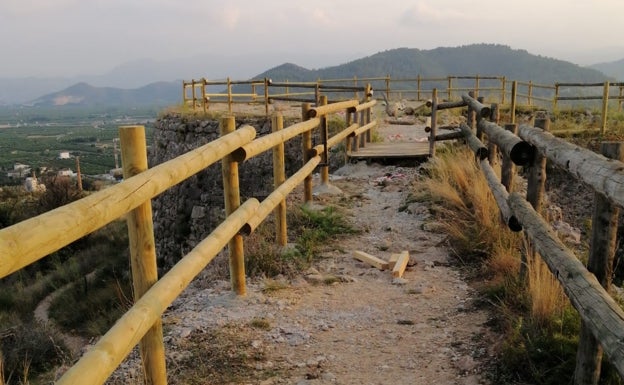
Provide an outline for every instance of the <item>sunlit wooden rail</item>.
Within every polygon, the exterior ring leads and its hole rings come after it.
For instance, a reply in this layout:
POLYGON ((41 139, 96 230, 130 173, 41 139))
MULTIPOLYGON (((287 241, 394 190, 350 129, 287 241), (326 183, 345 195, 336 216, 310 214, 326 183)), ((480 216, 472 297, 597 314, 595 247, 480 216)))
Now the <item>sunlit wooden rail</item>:
POLYGON ((152 168, 147 168, 145 131, 142 126, 120 126, 124 181, 111 187, 59 208, 0 230, 0 278, 7 276, 125 215, 128 226, 134 294, 134 304, 97 343, 93 346, 56 383, 66 385, 102 384, 138 343, 140 347, 146 383, 160 385, 167 383, 161 316, 166 309, 202 269, 227 245, 229 252, 232 291, 243 296, 246 291, 243 246, 243 235, 252 232, 272 211, 276 213, 278 244, 285 245, 287 232, 285 198, 297 186, 303 183, 306 204, 312 199, 311 173, 321 165, 321 183, 328 183, 327 170, 329 166, 328 149, 343 142, 366 140, 368 131, 377 124, 370 120, 370 110, 375 104, 375 100, 346 100, 338 103, 302 106, 302 122, 284 128, 281 114, 272 117, 273 133, 256 139, 256 130, 248 125, 235 130, 235 119, 232 115, 220 118, 221 138, 152 168), (158 279, 150 199, 213 164, 220 161, 223 169, 224 201, 227 218, 212 232, 162 277, 158 279), (273 150, 275 191, 261 202, 253 197, 241 204, 238 180, 238 163, 269 150, 273 150), (289 178, 285 179, 284 143, 298 135, 303 135, 303 167, 289 178), (327 137, 327 115, 345 113, 347 124, 346 129, 331 138, 327 137), (322 130, 323 144, 312 148, 311 134, 314 129, 322 130), (359 113, 369 117, 360 124, 352 117, 359 113))
MULTIPOLYGON (((567 142, 548 133, 549 123, 547 119, 538 120, 532 125, 507 124, 504 128, 499 126, 498 117, 491 112, 497 110, 497 105, 485 106, 470 95, 462 95, 463 100, 468 108, 468 124, 462 125, 458 133, 474 152, 499 207, 505 223, 514 231, 524 231, 528 240, 562 286, 571 303, 580 314, 582 326, 574 378, 575 384, 598 384, 603 350, 611 364, 624 379, 624 312, 621 307, 609 294, 615 249, 619 209, 624 206, 624 143, 603 142, 601 155, 567 142), (586 267, 559 239, 554 231, 541 215, 546 174, 546 159, 567 172, 571 177, 579 179, 593 188, 595 192, 589 260, 586 267), (525 166, 529 171, 526 198, 513 190, 513 165, 525 166), (496 151, 502 152, 503 160, 501 181, 493 171, 489 161, 496 161, 496 151), (482 143, 486 137, 488 145, 482 143)), ((431 141, 450 139, 436 136, 436 121, 432 119, 431 141)), ((436 94, 434 90, 432 108, 437 108, 436 94)), ((524 277, 526 273, 526 259, 520 273, 524 277)))

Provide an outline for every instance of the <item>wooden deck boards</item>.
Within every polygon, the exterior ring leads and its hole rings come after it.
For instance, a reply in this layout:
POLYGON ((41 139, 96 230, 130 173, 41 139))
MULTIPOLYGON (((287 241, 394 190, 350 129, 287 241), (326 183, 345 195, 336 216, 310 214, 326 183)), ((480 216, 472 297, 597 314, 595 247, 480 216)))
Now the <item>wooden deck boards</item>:
POLYGON ((348 156, 352 158, 420 158, 429 156, 429 142, 382 142, 380 143, 367 143, 365 148, 361 146, 357 152, 353 151, 349 152, 348 156))

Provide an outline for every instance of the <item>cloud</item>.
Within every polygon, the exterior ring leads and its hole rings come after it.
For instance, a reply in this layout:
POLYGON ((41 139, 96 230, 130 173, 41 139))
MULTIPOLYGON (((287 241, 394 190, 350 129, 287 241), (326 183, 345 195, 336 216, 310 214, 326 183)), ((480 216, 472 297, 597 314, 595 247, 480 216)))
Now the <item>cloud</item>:
POLYGON ((310 13, 311 18, 314 23, 316 23, 324 25, 329 25, 333 23, 332 19, 323 9, 315 8, 310 13))
POLYGON ((435 24, 437 25, 443 22, 465 22, 473 19, 469 15, 450 8, 443 8, 428 4, 424 1, 419 1, 417 4, 409 8, 402 13, 399 19, 399 24, 410 27, 416 27, 425 24, 435 24))
POLYGON ((226 7, 221 10, 220 15, 220 21, 227 29, 231 30, 236 29, 239 23, 241 15, 241 10, 237 7, 226 7))

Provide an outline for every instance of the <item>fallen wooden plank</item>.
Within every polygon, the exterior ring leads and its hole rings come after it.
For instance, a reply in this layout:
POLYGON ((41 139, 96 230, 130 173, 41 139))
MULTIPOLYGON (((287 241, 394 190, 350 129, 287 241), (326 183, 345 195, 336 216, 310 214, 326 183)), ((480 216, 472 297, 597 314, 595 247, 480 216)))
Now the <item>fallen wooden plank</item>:
POLYGON ((409 252, 407 251, 402 251, 399 255, 399 256, 394 266, 392 271, 393 277, 398 278, 402 277, 409 261, 409 252))
POLYGON ((367 253, 360 251, 354 250, 353 253, 354 258, 358 259, 362 262, 366 263, 381 270, 385 270, 388 269, 388 262, 367 253))
POLYGON ((396 264, 396 263, 401 255, 400 253, 395 253, 397 254, 391 254, 391 255, 388 261, 388 267, 389 269, 393 269, 396 264))

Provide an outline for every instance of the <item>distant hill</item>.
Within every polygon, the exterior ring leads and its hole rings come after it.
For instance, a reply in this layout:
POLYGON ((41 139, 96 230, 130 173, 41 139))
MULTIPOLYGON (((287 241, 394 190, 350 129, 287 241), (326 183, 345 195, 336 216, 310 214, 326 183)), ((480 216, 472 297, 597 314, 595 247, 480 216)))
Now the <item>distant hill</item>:
POLYGON ((624 57, 623 59, 611 62, 602 63, 594 64, 589 67, 599 71, 600 71, 607 75, 616 79, 619 81, 624 81, 624 57))
POLYGON ((419 74, 424 77, 438 77, 450 75, 472 75, 476 74, 505 76, 509 79, 551 84, 555 82, 597 82, 606 80, 606 75, 595 69, 582 67, 565 61, 531 54, 524 50, 516 50, 504 45, 488 44, 477 44, 450 48, 444 47, 427 50, 411 48, 401 48, 384 51, 340 65, 315 70, 311 70, 288 63, 276 67, 257 75, 255 79, 267 77, 277 81, 287 80, 302 81, 311 81, 318 78, 322 79, 360 77, 375 77, 389 75, 394 78, 414 78, 419 74))
POLYGON ((165 106, 181 102, 181 84, 178 82, 158 82, 134 89, 124 89, 109 87, 95 87, 83 82, 73 85, 61 91, 52 93, 40 97, 27 104, 46 107, 59 106, 83 106, 87 107, 116 106, 134 107, 151 106, 165 106))

